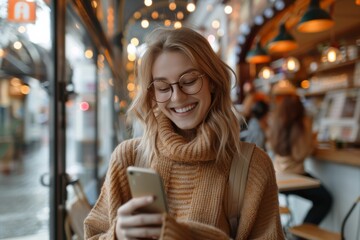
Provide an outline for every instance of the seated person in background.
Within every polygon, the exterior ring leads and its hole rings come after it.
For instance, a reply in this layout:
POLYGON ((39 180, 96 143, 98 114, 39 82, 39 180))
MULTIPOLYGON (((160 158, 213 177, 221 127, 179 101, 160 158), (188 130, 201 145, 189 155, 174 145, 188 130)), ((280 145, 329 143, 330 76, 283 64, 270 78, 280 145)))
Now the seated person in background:
MULTIPOLYGON (((275 108, 270 117, 269 138, 270 145, 274 154, 274 164, 276 172, 292 173, 299 174, 313 178, 315 178, 305 171, 304 164, 305 159, 312 153, 316 144, 316 140, 312 131, 312 122, 305 114, 305 109, 298 95, 293 94, 276 95, 275 108)), ((312 201, 312 206, 303 221, 305 223, 310 223, 318 225, 325 217, 330 210, 332 205, 332 197, 323 185, 317 188, 283 192, 285 194, 293 194, 312 201)))
POLYGON ((241 132, 241 139, 242 139, 247 142, 251 142, 254 143, 265 151, 266 149, 266 133, 268 126, 268 118, 269 106, 267 102, 263 100, 259 100, 254 103, 251 109, 251 116, 246 130, 241 132))
POLYGON ((251 116, 251 111, 253 104, 259 101, 263 101, 267 102, 269 101, 268 97, 264 92, 256 90, 253 85, 248 85, 250 86, 248 91, 245 96, 245 98, 242 103, 240 112, 243 118, 244 117, 247 123, 249 120, 251 116))

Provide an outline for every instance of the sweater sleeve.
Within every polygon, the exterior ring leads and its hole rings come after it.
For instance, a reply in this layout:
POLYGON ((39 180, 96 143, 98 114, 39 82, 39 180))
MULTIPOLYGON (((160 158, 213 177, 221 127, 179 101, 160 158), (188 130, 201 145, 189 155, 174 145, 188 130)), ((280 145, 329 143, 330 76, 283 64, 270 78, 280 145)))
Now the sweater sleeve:
POLYGON ((270 158, 269 158, 268 154, 258 148, 255 148, 251 162, 249 167, 248 180, 245 192, 245 196, 237 233, 236 240, 251 239, 271 239, 278 240, 285 239, 284 237, 280 219, 278 196, 278 191, 274 168, 270 158))
POLYGON ((99 239, 114 240, 116 239, 115 230, 117 210, 121 205, 130 199, 131 195, 128 186, 128 182, 126 176, 126 166, 132 165, 133 159, 133 144, 129 141, 125 141, 118 146, 113 152, 108 170, 101 191, 96 203, 84 222, 84 229, 85 239, 99 239))
POLYGON ((160 239, 165 240, 172 240, 185 239, 190 240, 194 239, 194 240, 198 239, 217 240, 229 240, 229 236, 225 233, 219 229, 212 226, 196 222, 189 221, 183 222, 178 222, 168 214, 165 215, 164 223, 162 227, 162 233, 160 239))

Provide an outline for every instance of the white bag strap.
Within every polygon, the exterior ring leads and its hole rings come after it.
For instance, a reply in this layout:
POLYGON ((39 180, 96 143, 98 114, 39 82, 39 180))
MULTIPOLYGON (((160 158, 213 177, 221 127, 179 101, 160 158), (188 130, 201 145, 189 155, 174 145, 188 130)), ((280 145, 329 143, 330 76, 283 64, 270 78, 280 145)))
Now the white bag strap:
POLYGON ((229 202, 227 210, 231 229, 230 233, 232 238, 236 238, 236 234, 244 197, 247 179, 249 165, 255 145, 251 143, 241 142, 240 148, 241 153, 239 157, 236 153, 233 158, 229 175, 229 202))

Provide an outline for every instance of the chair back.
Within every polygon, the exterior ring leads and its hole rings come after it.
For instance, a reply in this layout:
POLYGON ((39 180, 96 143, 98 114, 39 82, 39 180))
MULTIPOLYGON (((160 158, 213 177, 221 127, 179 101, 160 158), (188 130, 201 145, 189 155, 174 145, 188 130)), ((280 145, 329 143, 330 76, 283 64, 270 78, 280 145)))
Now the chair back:
POLYGON ((343 222, 342 220, 341 233, 341 239, 344 240, 345 240, 345 227, 348 219, 358 203, 360 202, 360 195, 353 204, 345 216, 343 222))

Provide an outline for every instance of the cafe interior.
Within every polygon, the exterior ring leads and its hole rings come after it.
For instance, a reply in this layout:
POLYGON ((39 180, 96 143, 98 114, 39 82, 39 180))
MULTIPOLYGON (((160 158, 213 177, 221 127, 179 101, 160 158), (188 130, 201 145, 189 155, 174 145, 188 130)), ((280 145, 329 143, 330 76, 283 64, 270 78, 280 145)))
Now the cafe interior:
MULTIPOLYGON (((317 135, 317 148, 305 162, 306 169, 318 178, 330 191, 334 199, 332 210, 320 226, 313 226, 305 224, 295 224, 300 222, 309 206, 301 199, 281 194, 283 185, 291 184, 298 180, 278 179, 280 200, 283 200, 282 216, 291 215, 287 219, 288 230, 294 235, 308 239, 345 239, 359 239, 359 210, 354 210, 353 206, 359 201, 360 177, 359 173, 360 161, 360 84, 359 77, 360 71, 359 58, 360 14, 359 1, 328 1, 284 1, 284 8, 274 14, 273 18, 266 18, 271 12, 267 7, 260 12, 251 15, 250 22, 237 39, 239 48, 237 69, 241 80, 239 84, 239 92, 240 106, 247 89, 253 87, 259 91, 265 93, 271 98, 272 91, 276 87, 286 89, 289 84, 296 87, 297 94, 301 97, 307 112, 314 120, 313 130, 317 135)), ((302 186, 298 178, 300 187, 309 187, 306 183, 302 186)))
MULTIPOLYGON (((308 239, 339 239, 346 234, 346 239, 359 239, 360 209, 355 207, 360 195, 360 61, 360 2, 352 0, 292 1, 288 0, 280 1, 232 1, 196 1, 196 10, 185 17, 184 22, 204 34, 217 52, 236 72, 238 79, 234 82, 233 99, 240 112, 244 109, 244 100, 250 91, 260 92, 272 99, 273 88, 285 88, 289 85, 295 87, 314 123, 313 130, 317 135, 318 144, 315 151, 305 162, 307 170, 317 177, 319 181, 314 181, 297 176, 278 176, 280 210, 285 232, 290 236, 296 236, 308 239), (320 226, 300 224, 310 206, 309 202, 298 197, 284 195, 281 191, 310 188, 318 186, 320 180, 334 197, 332 209, 320 226)), ((125 28, 130 47, 134 36, 138 36, 140 41, 152 27, 151 20, 149 27, 145 29, 135 14, 127 17, 128 21, 125 28), (144 32, 139 35, 139 29, 144 32)), ((142 8, 140 12, 145 19, 156 11, 148 8, 142 8)), ((175 0, 163 4, 170 7, 175 0)), ((134 8, 125 3, 124 9, 134 8)), ((132 59, 130 53, 127 59, 132 59)))
MULTIPOLYGON (((179 28, 185 26, 195 29, 206 37, 215 51, 236 73, 231 94, 233 101, 240 113, 244 113, 247 94, 255 91, 270 99, 274 98, 274 89, 285 91, 290 88, 295 90, 305 107, 306 112, 313 121, 313 131, 317 139, 316 150, 305 160, 305 167, 317 180, 294 174, 285 175, 277 174, 279 193, 279 209, 284 231, 288 238, 299 237, 305 239, 343 239, 360 240, 360 145, 360 0, 135 0, 122 1, 114 0, 70 0, 66 1, 36 0, 38 11, 47 12, 53 39, 48 35, 48 44, 42 45, 15 31, 23 22, 5 21, 5 0, 0 2, 0 37, 0 55, 0 147, 0 183, 1 191, 11 190, 9 186, 19 189, 17 177, 24 176, 24 181, 34 177, 46 199, 41 208, 43 214, 37 225, 20 233, 19 219, 9 217, 7 209, 14 213, 18 210, 7 207, 0 208, 0 224, 15 231, 0 231, 0 239, 36 234, 34 239, 63 239, 66 213, 58 209, 72 200, 76 194, 68 187, 75 182, 81 182, 90 205, 94 203, 99 193, 113 149, 119 142, 137 135, 138 125, 126 119, 126 110, 136 94, 137 84, 134 69, 147 33, 158 26, 179 28), (302 224, 302 219, 312 203, 299 197, 283 193, 290 190, 307 189, 319 186, 320 182, 328 189, 333 198, 332 208, 320 225, 302 224), (13 123, 10 112, 23 113, 18 115, 22 129, 20 135, 12 136, 7 125, 13 123), (27 172, 27 157, 37 162, 45 147, 46 157, 40 157, 48 163, 39 162, 41 172, 27 172), (25 43, 22 53, 10 45, 16 40, 25 43), (21 161, 15 161, 17 141, 21 141, 21 161), (26 92, 15 91, 19 85, 28 87, 26 92), (65 175, 74 177, 79 181, 66 181, 65 175), (45 235, 37 235, 38 229, 45 230, 45 235), (46 182, 47 176, 53 177, 53 183, 46 182), (18 85, 11 86, 15 79, 18 85), (52 92, 56 87, 58 92, 52 92)), ((16 202, 19 197, 1 194, 0 203, 16 202)), ((40 25, 40 21, 34 20, 29 25, 40 25)), ((17 215, 22 217, 27 209, 17 215)))

